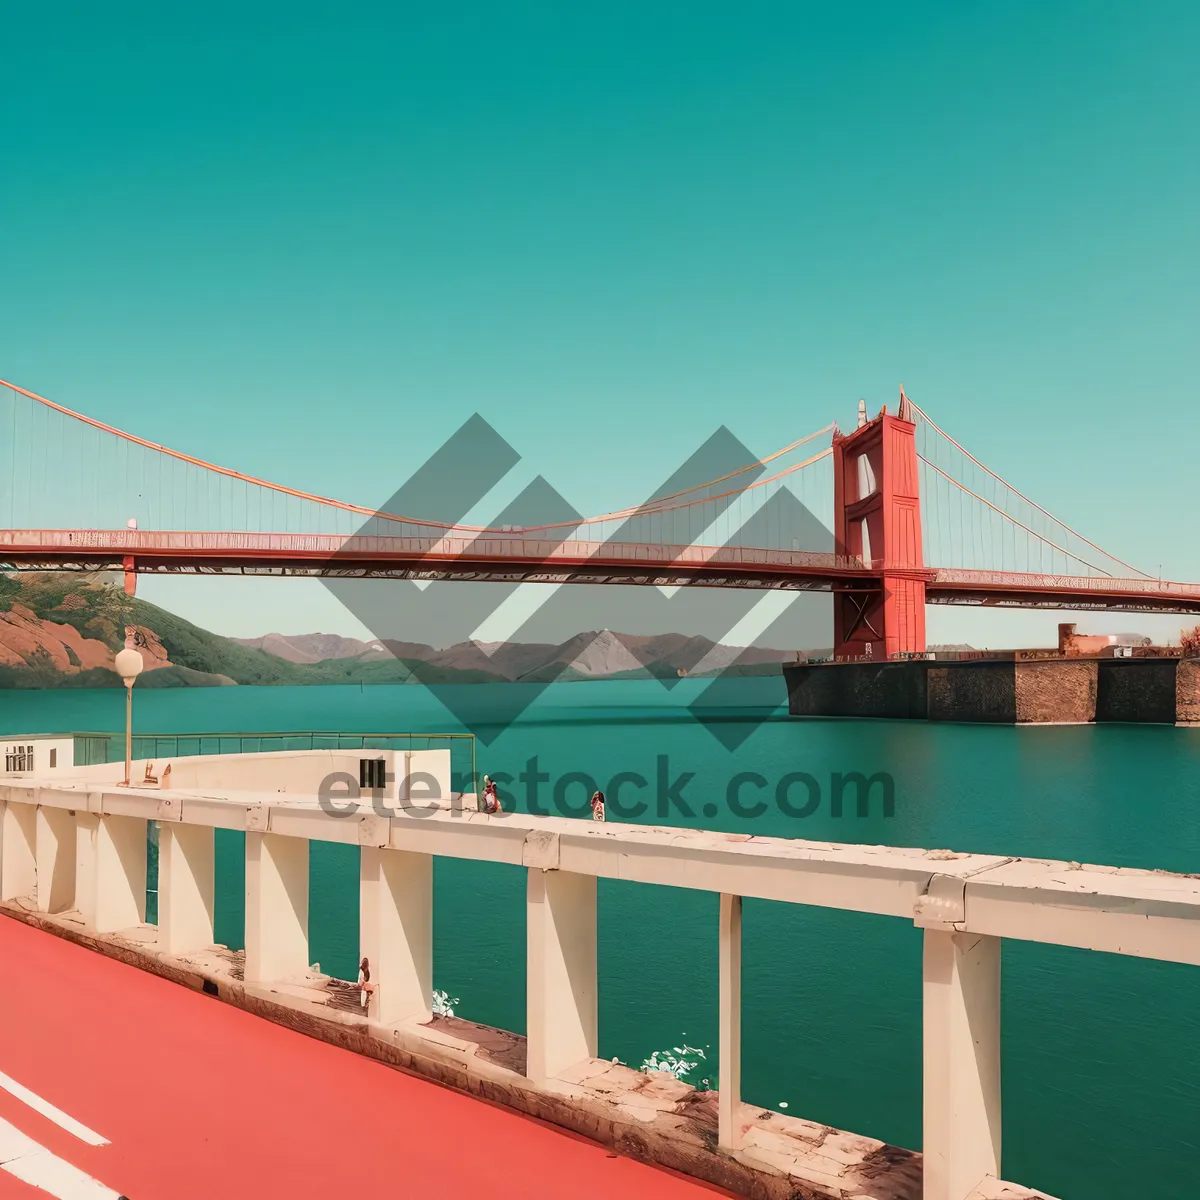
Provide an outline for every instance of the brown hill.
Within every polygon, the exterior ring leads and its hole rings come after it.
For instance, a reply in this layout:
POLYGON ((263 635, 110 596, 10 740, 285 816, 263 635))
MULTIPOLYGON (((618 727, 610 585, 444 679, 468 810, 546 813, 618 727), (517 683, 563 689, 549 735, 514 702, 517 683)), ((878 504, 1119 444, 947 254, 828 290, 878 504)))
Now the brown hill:
MULTIPOLYGON (((69 675, 96 668, 113 670, 115 650, 103 640, 86 636, 76 626, 40 617, 22 603, 16 602, 8 611, 0 612, 0 666, 23 667, 42 663, 63 674, 69 675)), ((144 672, 174 666, 156 633, 145 626, 131 626, 143 657, 144 672)), ((67 597, 64 606, 73 598, 67 597)))

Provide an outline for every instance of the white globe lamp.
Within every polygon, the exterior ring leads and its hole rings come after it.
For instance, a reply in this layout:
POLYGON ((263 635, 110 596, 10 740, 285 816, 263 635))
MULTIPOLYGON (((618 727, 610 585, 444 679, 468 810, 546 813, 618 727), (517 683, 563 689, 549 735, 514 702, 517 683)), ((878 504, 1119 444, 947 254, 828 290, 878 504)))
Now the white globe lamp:
POLYGON ((137 650, 127 646, 116 654, 114 663, 116 671, 127 687, 131 687, 144 666, 142 656, 137 650))
POLYGON ((127 642, 126 647, 116 654, 114 662, 115 670, 121 678, 126 690, 126 728, 125 751, 125 771, 124 786, 130 786, 131 779, 132 705, 132 692, 133 686, 144 665, 142 655, 127 642))

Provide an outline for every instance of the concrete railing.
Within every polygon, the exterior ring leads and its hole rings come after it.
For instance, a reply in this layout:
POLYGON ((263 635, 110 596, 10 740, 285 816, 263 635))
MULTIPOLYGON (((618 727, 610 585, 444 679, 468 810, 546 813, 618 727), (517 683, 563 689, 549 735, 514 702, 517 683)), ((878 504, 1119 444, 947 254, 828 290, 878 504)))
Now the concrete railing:
MULTIPOLYGON (((372 1019, 384 1023, 429 1019, 432 1006, 432 862, 435 855, 519 865, 527 869, 527 1077, 552 1081, 597 1053, 597 879, 603 877, 719 893, 719 1147, 734 1155, 747 1133, 740 1093, 741 930, 743 897, 891 915, 923 928, 924 1200, 957 1200, 1003 1193, 978 1190, 982 1181, 1000 1177, 1000 943, 1006 937, 1200 965, 1200 879, 1155 872, 955 852, 836 844, 514 814, 488 816, 466 805, 414 795, 406 780, 416 770, 448 775, 448 751, 426 751, 394 763, 401 775, 390 795, 364 793, 358 811, 338 816, 322 809, 314 794, 236 788, 238 756, 174 761, 179 778, 222 780, 167 789, 115 787, 106 768, 77 768, 70 779, 0 781, 0 899, 31 896, 44 913, 76 908, 92 931, 113 932, 144 923, 147 821, 159 822, 159 947, 172 955, 199 951, 213 944, 214 828, 246 831, 245 980, 268 983, 302 976, 308 969, 308 845, 315 840, 359 845, 361 950, 373 967, 372 1019)), ((331 751, 252 757, 295 779, 326 772, 331 751)))

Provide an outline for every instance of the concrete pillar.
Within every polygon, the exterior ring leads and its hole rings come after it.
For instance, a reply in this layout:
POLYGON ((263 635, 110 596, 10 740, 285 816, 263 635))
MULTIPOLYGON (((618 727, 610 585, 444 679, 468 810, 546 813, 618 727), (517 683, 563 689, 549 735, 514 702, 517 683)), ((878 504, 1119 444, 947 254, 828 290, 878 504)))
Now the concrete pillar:
POLYGON ((185 954, 210 947, 214 942, 214 832, 212 828, 165 821, 159 824, 158 944, 161 951, 173 955, 185 954))
POLYGON ((377 989, 370 999, 369 1016, 374 1020, 388 1025, 409 1018, 428 1020, 432 1012, 432 856, 428 854, 362 846, 360 864, 360 954, 369 960, 371 979, 377 989))
POLYGON ((924 1090, 923 1115, 924 1200, 965 1200, 985 1176, 1000 1177, 1001 1143, 1000 1034, 1000 938, 928 929, 924 931, 923 980, 924 1090))
POLYGON ((96 829, 93 886, 94 894, 93 927, 97 932, 108 933, 144 924, 145 916, 147 869, 147 821, 139 817, 100 815, 96 829))
POLYGON ((36 818, 36 872, 37 876, 36 901, 38 911, 46 913, 58 913, 73 908, 75 901, 76 852, 75 847, 75 815, 67 809, 38 806, 36 818))
POLYGON ((720 898, 719 951, 719 1039, 718 1144, 722 1149, 733 1150, 740 1148, 742 1139, 740 1085, 741 1049, 742 903, 742 896, 722 894, 720 898))
POLYGON ((10 800, 4 803, 0 824, 0 900, 34 897, 36 889, 36 805, 19 803, 10 800))
POLYGON ((269 982, 303 976, 309 970, 308 941, 309 846, 308 840, 273 834, 248 831, 246 835, 245 912, 245 978, 247 982, 269 982))
POLYGON ((551 1079, 575 1064, 597 1055, 597 879, 564 871, 529 868, 527 896, 527 1077, 536 1080, 551 1079))
POLYGON ((75 907, 80 913, 86 926, 94 930, 96 911, 95 862, 99 823, 99 814, 78 810, 76 814, 75 851, 76 860, 75 875, 75 907))

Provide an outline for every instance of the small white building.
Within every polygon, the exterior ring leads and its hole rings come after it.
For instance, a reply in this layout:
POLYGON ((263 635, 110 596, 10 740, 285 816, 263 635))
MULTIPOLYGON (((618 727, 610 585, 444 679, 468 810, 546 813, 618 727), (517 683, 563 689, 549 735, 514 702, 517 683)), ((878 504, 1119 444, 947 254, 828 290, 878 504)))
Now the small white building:
POLYGON ((0 776, 17 777, 71 769, 74 765, 74 738, 70 736, 41 734, 37 735, 0 735, 0 744, 3 748, 3 767, 0 776))

